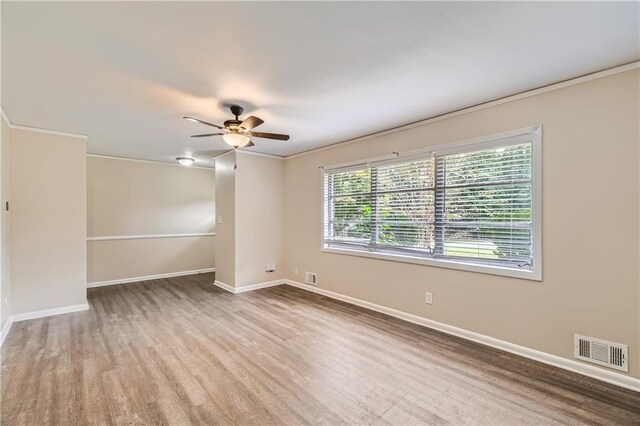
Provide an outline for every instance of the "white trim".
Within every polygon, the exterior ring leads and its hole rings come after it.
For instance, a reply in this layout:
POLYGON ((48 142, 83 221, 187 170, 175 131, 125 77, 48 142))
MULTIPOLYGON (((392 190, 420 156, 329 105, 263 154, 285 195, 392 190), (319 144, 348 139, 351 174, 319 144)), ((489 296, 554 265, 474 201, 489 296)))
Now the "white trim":
POLYGON ((533 130, 532 151, 532 176, 531 181, 532 187, 532 230, 532 245, 533 271, 536 280, 543 281, 543 261, 542 244, 543 234, 542 230, 543 210, 543 180, 542 151, 543 147, 542 138, 543 126, 541 125, 533 130))
POLYGON ((236 294, 266 288, 281 285, 285 282, 281 278, 280 280, 276 280, 265 282, 253 284, 249 285, 241 286, 234 288, 234 293, 236 294))
POLYGON ((240 148, 236 151, 241 153, 248 154, 256 156, 260 156, 275 159, 281 160, 285 160, 287 158, 286 157, 273 154, 264 153, 246 150, 247 149, 245 149, 240 148))
MULTIPOLYGON (((287 158, 286 157, 273 154, 264 153, 252 151, 247 150, 242 148, 235 149, 235 153, 236 152, 258 156, 281 160, 285 160, 287 158)), ((214 161, 217 158, 227 154, 230 153, 234 152, 234 149, 230 148, 229 150, 222 152, 219 154, 213 157, 214 161)))
POLYGON ((348 145, 367 140, 377 137, 399 132, 466 114, 534 96, 579 84, 640 68, 640 61, 636 61, 631 63, 589 74, 556 83, 480 104, 475 105, 428 118, 415 122, 347 140, 286 156, 285 159, 291 159, 339 147, 348 145))
MULTIPOLYGON (((346 171, 350 168, 356 169, 363 166, 368 166, 372 163, 379 163, 383 162, 387 160, 394 160, 400 157, 400 152, 394 152, 394 153, 352 161, 335 164, 321 166, 319 167, 325 171, 323 172, 329 172, 336 169, 340 169, 346 171)), ((423 150, 427 153, 432 150, 423 150)))
POLYGON ((322 247, 321 252, 370 258, 374 259, 415 264, 464 271, 496 275, 535 281, 542 281, 541 276, 534 271, 516 269, 503 267, 496 265, 467 262, 459 260, 432 258, 414 257, 407 254, 397 254, 381 252, 375 252, 353 249, 334 247, 322 247))
POLYGON ((203 169, 213 171, 214 169, 213 167, 199 166, 194 165, 187 167, 183 166, 176 162, 167 162, 151 160, 140 159, 136 158, 115 156, 109 155, 88 153, 85 156, 90 157, 107 159, 116 160, 127 161, 153 164, 170 166, 183 168, 188 169, 203 169))
POLYGON ((0 108, 0 114, 7 124, 11 129, 22 130, 55 135, 60 136, 79 138, 87 140, 89 136, 78 134, 58 131, 40 128, 13 124, 8 118, 2 108, 0 108))
POLYGON ((223 152, 213 157, 212 156, 213 160, 216 160, 218 158, 228 154, 233 154, 234 156, 236 155, 236 151, 234 149, 230 149, 228 150, 223 152))
POLYGON ((237 294, 260 289, 281 285, 286 283, 284 279, 279 279, 281 280, 276 280, 237 287, 234 287, 230 285, 217 280, 214 281, 214 285, 227 291, 234 294, 237 294))
MULTIPOLYGON (((640 68, 640 61, 634 62, 592 73, 534 89, 464 108, 403 125, 355 138, 342 141, 286 156, 281 156, 245 150, 241 150, 241 152, 281 159, 291 159, 363 141, 377 137, 402 131, 473 112, 557 90, 629 71, 640 68)), ((160 162, 122 157, 114 157, 97 154, 86 154, 91 156, 164 164, 179 165, 170 163, 160 162)), ((27 130, 38 131, 67 136, 87 138, 87 136, 68 133, 57 132, 49 130, 24 127, 27 130)), ((3 117, 11 129, 22 127, 11 124, 3 110, 0 108, 3 117)), ((193 166, 189 168, 198 168, 213 169, 207 167, 193 166)))
POLYGON ((361 166, 374 162, 374 159, 340 164, 322 167, 321 182, 322 205, 320 230, 321 240, 320 252, 357 256, 383 260, 408 263, 510 277, 542 282, 542 124, 532 126, 474 138, 451 142, 404 152, 398 152, 392 157, 377 157, 375 161, 382 161, 387 160, 401 162, 404 158, 419 155, 425 156, 434 152, 438 155, 464 152, 478 145, 478 149, 487 149, 515 143, 520 136, 528 136, 527 140, 531 139, 532 151, 532 203, 533 217, 531 229, 532 235, 533 271, 518 269, 463 260, 443 258, 429 258, 414 256, 404 253, 398 254, 338 247, 325 247, 324 238, 327 225, 328 213, 326 184, 324 176, 333 170, 361 166))
POLYGON ((640 379, 603 369, 576 361, 529 348, 446 324, 355 298, 296 281, 284 279, 285 284, 378 312, 403 320, 420 325, 498 349, 569 371, 632 390, 640 392, 640 379))
POLYGON ((3 109, 1 107, 0 109, 0 113, 2 117, 6 123, 11 129, 12 125, 10 121, 6 115, 3 109))
MULTIPOLYGON (((0 347, 1 347, 5 340, 10 330, 12 324, 12 320, 10 315, 9 314, 5 323, 0 332, 0 347)), ((0 115, 10 129, 12 127, 11 123, 8 118, 4 112, 2 108, 0 108, 0 115)))
MULTIPOLYGON (((138 163, 144 163, 159 164, 165 166, 170 166, 186 168, 186 167, 174 162, 170 162, 151 160, 144 160, 140 158, 120 157, 116 155, 96 154, 87 153, 87 157, 104 158, 108 160, 134 161, 138 163)), ((245 154, 255 155, 262 157, 272 158, 278 160, 285 160, 286 158, 278 155, 261 153, 263 152, 246 151, 243 149, 238 149, 238 152, 245 154)), ((189 166, 188 169, 194 169, 215 170, 215 167, 199 166, 189 166)), ((215 159, 234 150, 232 148, 213 157, 215 159)))
POLYGON ((75 305, 71 305, 62 307, 24 313, 12 315, 11 318, 12 322, 16 322, 33 319, 57 315, 70 313, 89 310, 89 306, 87 302, 81 304, 75 305))
POLYGON ((193 233, 171 234, 152 234, 130 235, 109 236, 105 236, 87 237, 86 240, 89 241, 99 241, 122 240, 145 239, 172 238, 200 237, 205 237, 216 236, 215 232, 210 233, 193 233))
POLYGON ((546 364, 628 389, 640 392, 640 379, 603 369, 570 359, 550 354, 477 333, 390 308, 307 284, 287 279, 278 280, 241 287, 237 289, 223 282, 216 280, 213 284, 233 294, 275 286, 282 284, 288 285, 388 315, 406 321, 440 331, 447 334, 456 336, 546 364))
POLYGON ((10 315, 2 328, 2 329, 0 333, 0 347, 1 347, 5 340, 9 332, 13 322, 11 317, 10 315))
POLYGON ((151 275, 134 277, 110 280, 87 283, 87 288, 91 288, 114 285, 124 284, 166 278, 198 274, 205 273, 215 272, 215 268, 204 268, 206 269, 184 271, 160 274, 151 275))
POLYGON ((222 282, 218 280, 215 280, 213 284, 218 287, 231 293, 235 293, 234 288, 234 287, 228 284, 222 282))
MULTIPOLYGON (((390 162, 396 161, 402 161, 406 157, 411 157, 419 155, 427 155, 433 153, 448 155, 463 152, 477 144, 484 144, 479 149, 489 149, 494 146, 497 147, 507 144, 514 144, 518 142, 514 141, 508 141, 521 136, 527 136, 532 135, 534 139, 534 143, 541 143, 541 137, 540 130, 543 124, 536 124, 527 127, 471 138, 448 142, 430 146, 419 148, 371 158, 321 166, 324 171, 328 172, 332 170, 358 166, 363 166, 372 163, 382 162, 386 160, 390 162)), ((526 142, 523 138, 522 143, 526 142)))
POLYGON ((69 137, 78 138, 82 139, 86 141, 89 136, 77 134, 52 130, 33 127, 12 124, 9 126, 13 129, 40 133, 51 134, 51 135, 69 137))

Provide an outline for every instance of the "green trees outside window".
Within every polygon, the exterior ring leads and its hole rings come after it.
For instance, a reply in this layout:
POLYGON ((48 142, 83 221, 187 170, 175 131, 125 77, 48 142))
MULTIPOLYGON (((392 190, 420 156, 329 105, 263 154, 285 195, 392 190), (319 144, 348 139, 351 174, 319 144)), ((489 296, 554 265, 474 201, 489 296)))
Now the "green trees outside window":
POLYGON ((325 245, 330 246, 351 246, 372 251, 405 251, 417 256, 461 258, 515 263, 520 266, 532 264, 532 143, 520 143, 479 150, 449 154, 426 154, 408 159, 382 162, 364 167, 325 172, 325 245))

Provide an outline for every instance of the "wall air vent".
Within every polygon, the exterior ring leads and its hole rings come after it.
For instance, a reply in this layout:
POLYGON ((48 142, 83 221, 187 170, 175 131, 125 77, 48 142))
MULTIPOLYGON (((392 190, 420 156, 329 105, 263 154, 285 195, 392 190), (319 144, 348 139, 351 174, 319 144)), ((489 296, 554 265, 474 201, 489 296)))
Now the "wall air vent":
POLYGON ((315 273, 309 272, 305 272, 305 282, 306 284, 317 285, 317 274, 315 273))
POLYGON ((628 346, 622 344, 614 343, 580 335, 574 335, 574 354, 575 358, 611 368, 628 372, 628 346))

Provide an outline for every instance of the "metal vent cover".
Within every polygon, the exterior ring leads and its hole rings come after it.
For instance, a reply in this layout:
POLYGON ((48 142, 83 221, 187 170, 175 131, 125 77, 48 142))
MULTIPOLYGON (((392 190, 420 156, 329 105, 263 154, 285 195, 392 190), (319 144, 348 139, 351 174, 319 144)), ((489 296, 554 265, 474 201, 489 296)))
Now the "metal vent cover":
POLYGON ((305 282, 306 284, 317 285, 317 274, 315 273, 309 272, 305 272, 305 282))
POLYGON ((628 372, 628 346, 626 345, 615 343, 576 334, 574 337, 574 354, 575 358, 622 371, 628 372))

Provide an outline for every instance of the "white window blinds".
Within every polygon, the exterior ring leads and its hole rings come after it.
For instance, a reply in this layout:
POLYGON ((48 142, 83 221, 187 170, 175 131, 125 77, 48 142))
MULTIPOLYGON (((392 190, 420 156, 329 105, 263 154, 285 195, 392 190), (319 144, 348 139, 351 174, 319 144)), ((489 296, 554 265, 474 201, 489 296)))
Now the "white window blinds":
POLYGON ((411 161, 343 171, 339 170, 326 174, 326 196, 328 212, 327 225, 325 229, 325 243, 331 245, 381 250, 393 250, 400 249, 431 253, 434 241, 434 170, 432 157, 411 161))
POLYGON ((531 138, 520 137, 467 145, 463 148, 449 149, 344 168, 337 168, 325 171, 324 187, 325 191, 324 246, 429 259, 477 263, 531 271, 534 267, 533 232, 533 182, 532 177, 533 155, 531 138))
POLYGON ((438 200, 438 210, 442 212, 442 220, 438 224, 438 240, 444 243, 437 246, 436 254, 448 257, 469 258, 488 261, 512 263, 517 266, 532 268, 532 247, 531 220, 532 216, 531 143, 526 143, 472 152, 441 156, 437 157, 437 177, 442 195, 438 200))

